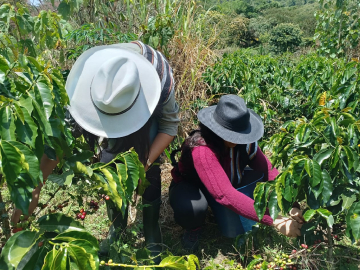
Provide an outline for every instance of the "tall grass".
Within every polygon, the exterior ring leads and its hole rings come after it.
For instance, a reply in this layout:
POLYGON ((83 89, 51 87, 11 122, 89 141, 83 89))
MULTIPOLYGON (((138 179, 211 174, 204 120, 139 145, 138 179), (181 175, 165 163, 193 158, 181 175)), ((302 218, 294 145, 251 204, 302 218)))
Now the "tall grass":
MULTIPOLYGON (((181 109, 180 112, 181 126, 179 135, 183 137, 192 129, 196 127, 196 110, 194 104, 200 101, 205 105, 210 97, 208 94, 208 86, 202 81, 202 75, 207 67, 213 64, 216 56, 211 48, 217 37, 215 30, 211 38, 204 38, 202 30, 207 13, 201 11, 202 7, 192 0, 158 0, 154 1, 144 0, 124 0, 128 12, 128 19, 133 28, 127 31, 137 31, 142 25, 146 25, 150 17, 159 14, 170 16, 172 21, 175 32, 167 47, 169 61, 173 69, 176 86, 176 97, 181 109), (202 17, 198 15, 204 13, 202 17)), ((207 29, 207 36, 210 30, 207 29)), ((143 33, 139 33, 140 38, 143 33)))

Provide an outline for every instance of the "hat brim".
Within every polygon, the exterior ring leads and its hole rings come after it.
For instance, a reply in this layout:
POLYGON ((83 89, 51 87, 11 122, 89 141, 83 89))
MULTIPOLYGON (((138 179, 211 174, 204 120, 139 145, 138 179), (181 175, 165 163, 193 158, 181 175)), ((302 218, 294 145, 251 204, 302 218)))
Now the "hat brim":
POLYGON ((155 69, 150 62, 141 55, 134 52, 111 45, 92 48, 83 53, 76 61, 69 74, 65 85, 70 101, 69 110, 72 116, 79 125, 87 131, 98 136, 110 138, 117 138, 126 136, 135 132, 144 126, 154 111, 159 101, 161 92, 161 83, 158 75, 155 69), (141 86, 138 98, 131 109, 120 115, 107 115, 99 111, 94 105, 91 98, 90 91, 91 83, 94 76, 102 64, 115 55, 123 55, 127 57, 135 63, 138 69, 141 86))
POLYGON ((197 116, 200 122, 206 126, 218 136, 226 141, 237 144, 246 144, 255 142, 263 136, 264 132, 264 128, 262 120, 259 115, 256 114, 253 110, 249 109, 250 113, 249 123, 249 127, 245 130, 241 131, 233 131, 226 128, 222 126, 216 122, 213 116, 217 105, 204 108, 198 112, 197 116))

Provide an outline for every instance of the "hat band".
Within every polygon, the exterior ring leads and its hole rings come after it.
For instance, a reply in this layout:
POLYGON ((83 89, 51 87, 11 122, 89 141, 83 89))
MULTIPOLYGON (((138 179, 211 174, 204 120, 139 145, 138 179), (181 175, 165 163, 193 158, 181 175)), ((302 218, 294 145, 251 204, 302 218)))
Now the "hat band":
POLYGON ((92 96, 91 91, 90 92, 91 100, 93 104, 96 108, 98 110, 102 113, 106 115, 114 116, 115 115, 120 115, 127 112, 128 111, 133 107, 138 98, 140 94, 140 86, 137 94, 137 95, 131 105, 127 108, 119 112, 115 113, 109 113, 102 110, 94 103, 92 96))
POLYGON ((247 118, 247 120, 250 118, 248 117, 240 117, 242 118, 237 120, 236 123, 236 124, 231 122, 235 122, 235 121, 229 122, 222 119, 215 111, 213 115, 214 120, 220 125, 229 130, 238 132, 246 130, 248 127, 248 121, 243 121, 246 120, 243 118, 247 118), (247 122, 247 126, 246 124, 247 122))

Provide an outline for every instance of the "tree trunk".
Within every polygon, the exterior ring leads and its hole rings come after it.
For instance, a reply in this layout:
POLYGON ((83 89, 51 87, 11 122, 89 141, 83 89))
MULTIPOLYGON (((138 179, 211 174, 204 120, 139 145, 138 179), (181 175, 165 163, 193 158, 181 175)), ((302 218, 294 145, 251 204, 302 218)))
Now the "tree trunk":
POLYGON ((328 270, 329 269, 331 270, 335 269, 334 267, 333 250, 333 246, 332 229, 329 227, 327 227, 327 234, 328 246, 327 259, 329 266, 328 270))

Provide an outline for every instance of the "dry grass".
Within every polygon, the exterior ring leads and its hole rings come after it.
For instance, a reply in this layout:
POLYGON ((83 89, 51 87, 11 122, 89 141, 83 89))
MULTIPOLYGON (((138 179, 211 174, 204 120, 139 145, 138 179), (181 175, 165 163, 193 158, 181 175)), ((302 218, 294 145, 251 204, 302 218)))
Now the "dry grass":
POLYGON ((206 44, 199 34, 192 34, 189 36, 185 37, 178 33, 171 41, 169 45, 169 61, 174 73, 176 91, 176 98, 180 108, 180 119, 181 121, 178 135, 185 138, 188 132, 195 128, 194 119, 197 112, 191 106, 198 100, 208 100, 211 98, 208 93, 209 86, 203 81, 202 76, 206 69, 214 63, 217 55, 211 48, 211 41, 206 44))

